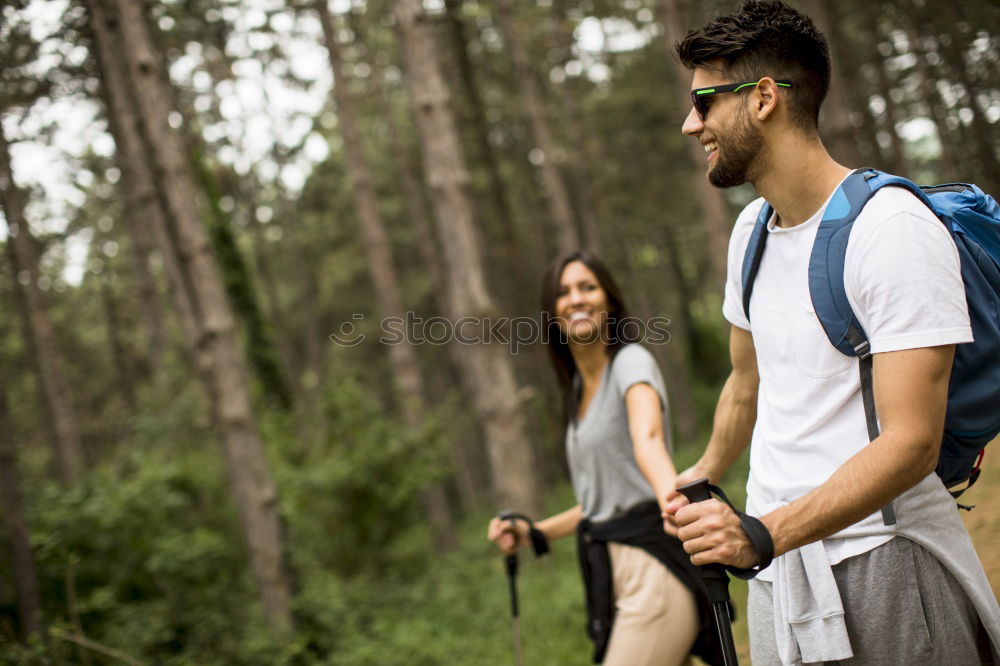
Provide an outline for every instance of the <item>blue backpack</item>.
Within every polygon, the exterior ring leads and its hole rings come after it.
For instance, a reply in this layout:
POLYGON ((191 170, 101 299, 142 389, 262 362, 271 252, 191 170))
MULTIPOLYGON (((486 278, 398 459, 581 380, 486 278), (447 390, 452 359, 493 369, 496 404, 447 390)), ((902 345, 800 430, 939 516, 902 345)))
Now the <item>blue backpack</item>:
MULTIPOLYGON (((836 191, 821 220, 810 258, 808 273, 810 296, 817 316, 831 344, 845 355, 859 357, 863 399, 870 441, 878 436, 871 371, 872 361, 868 339, 848 301, 843 279, 846 250, 852 225, 867 201, 884 186, 905 187, 927 205, 949 230, 958 250, 974 342, 957 346, 950 380, 946 417, 937 473, 956 498, 977 480, 985 447, 1000 431, 1000 205, 975 185, 959 183, 927 187, 918 186, 906 179, 871 169, 859 169, 850 174, 836 191), (965 482, 965 488, 953 490, 965 482)), ((744 312, 748 318, 750 297, 767 238, 767 223, 773 208, 766 202, 759 214, 746 249, 742 275, 744 312)), ((891 506, 882 510, 887 525, 894 522, 891 506)))

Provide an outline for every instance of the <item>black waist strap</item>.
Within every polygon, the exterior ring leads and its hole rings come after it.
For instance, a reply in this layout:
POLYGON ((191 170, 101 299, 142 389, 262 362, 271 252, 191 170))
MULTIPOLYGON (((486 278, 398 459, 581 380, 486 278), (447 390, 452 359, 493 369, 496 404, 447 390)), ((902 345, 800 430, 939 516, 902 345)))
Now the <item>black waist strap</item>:
POLYGON ((614 542, 641 548, 661 562, 689 589, 694 593, 699 610, 701 629, 691 652, 710 664, 722 664, 721 647, 713 627, 712 610, 696 567, 692 565, 679 540, 666 534, 663 530, 659 507, 654 500, 633 507, 619 518, 599 523, 582 520, 577 528, 577 551, 586 594, 587 622, 587 634, 594 643, 593 663, 602 663, 614 623, 614 606, 613 571, 607 544, 614 542))

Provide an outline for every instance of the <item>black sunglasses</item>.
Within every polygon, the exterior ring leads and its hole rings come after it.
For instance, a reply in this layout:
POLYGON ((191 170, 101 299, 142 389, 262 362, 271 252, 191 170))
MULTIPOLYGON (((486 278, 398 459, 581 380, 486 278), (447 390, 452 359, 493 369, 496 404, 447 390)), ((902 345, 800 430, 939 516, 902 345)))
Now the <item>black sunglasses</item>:
MULTIPOLYGON (((759 81, 726 84, 696 89, 690 91, 693 106, 700 119, 704 121, 711 105, 713 95, 737 92, 744 89, 749 89, 758 85, 759 81)), ((778 86, 785 87, 790 87, 792 83, 786 80, 776 80, 775 82, 778 86)))

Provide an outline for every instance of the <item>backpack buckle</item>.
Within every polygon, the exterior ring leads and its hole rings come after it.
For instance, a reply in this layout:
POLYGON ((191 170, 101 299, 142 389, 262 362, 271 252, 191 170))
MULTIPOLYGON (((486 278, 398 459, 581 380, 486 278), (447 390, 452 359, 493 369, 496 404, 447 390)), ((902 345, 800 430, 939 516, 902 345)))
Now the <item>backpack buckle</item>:
POLYGON ((870 343, 866 340, 855 346, 853 348, 855 352, 859 359, 864 360, 871 356, 870 349, 870 343))

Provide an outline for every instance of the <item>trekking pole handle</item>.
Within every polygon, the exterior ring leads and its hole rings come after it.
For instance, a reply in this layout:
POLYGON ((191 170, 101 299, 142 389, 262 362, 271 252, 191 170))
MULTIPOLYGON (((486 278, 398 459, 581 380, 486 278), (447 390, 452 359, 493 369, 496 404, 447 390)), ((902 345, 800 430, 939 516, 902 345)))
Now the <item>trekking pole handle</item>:
MULTIPOLYGON (((699 567, 700 573, 708 591, 709 600, 713 603, 729 600, 728 585, 728 577, 724 566, 720 564, 707 564, 699 567)), ((678 492, 687 497, 690 502, 694 503, 708 500, 712 498, 709 479, 701 478, 677 488, 678 492)))
POLYGON ((683 495, 692 503, 704 501, 711 499, 711 492, 709 488, 710 483, 708 478, 701 478, 684 485, 677 488, 677 491, 683 495))
POLYGON ((525 515, 508 510, 503 510, 496 515, 499 519, 513 523, 520 520, 526 523, 529 528, 529 540, 536 557, 540 557, 550 552, 550 548, 547 537, 540 530, 536 528, 533 521, 525 515))

